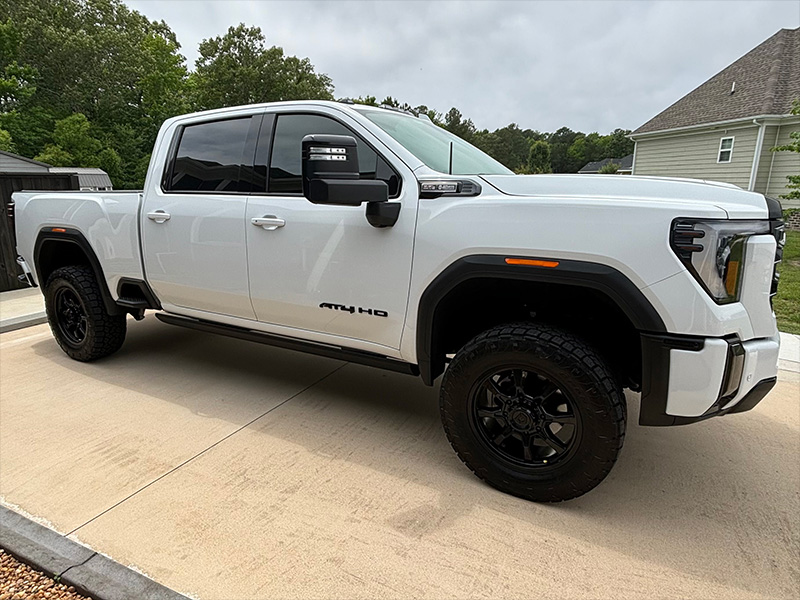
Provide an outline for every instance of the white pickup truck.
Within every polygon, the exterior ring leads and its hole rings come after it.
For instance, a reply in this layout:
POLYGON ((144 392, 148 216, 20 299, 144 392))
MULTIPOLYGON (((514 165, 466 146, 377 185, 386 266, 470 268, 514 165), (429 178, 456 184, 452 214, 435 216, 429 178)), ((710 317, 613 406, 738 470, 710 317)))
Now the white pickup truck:
POLYGON ((626 424, 625 388, 641 392, 640 425, 676 425, 753 408, 776 383, 779 340, 770 300, 777 287, 776 263, 781 257, 783 229, 779 202, 723 183, 628 176, 516 175, 479 150, 423 118, 395 111, 341 103, 306 101, 236 107, 176 117, 164 122, 155 145, 143 192, 21 192, 13 195, 19 263, 30 283, 41 287, 55 340, 70 357, 87 362, 113 354, 124 342, 128 314, 139 320, 149 308, 164 322, 420 376, 430 386, 442 374, 440 409, 447 436, 461 459, 481 478, 502 491, 536 501, 560 501, 576 497, 595 487, 610 471, 622 447, 626 424))

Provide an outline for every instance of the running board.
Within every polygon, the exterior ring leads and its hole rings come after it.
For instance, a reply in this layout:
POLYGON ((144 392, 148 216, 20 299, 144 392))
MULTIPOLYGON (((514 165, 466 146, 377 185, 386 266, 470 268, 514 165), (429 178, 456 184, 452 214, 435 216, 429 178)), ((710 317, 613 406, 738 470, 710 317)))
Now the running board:
POLYGON ((165 313, 156 313, 156 317, 164 323, 227 336, 277 347, 379 368, 405 374, 417 376, 419 372, 418 366, 413 364, 372 353, 319 343, 308 342, 296 339, 261 332, 245 328, 199 320, 165 313))

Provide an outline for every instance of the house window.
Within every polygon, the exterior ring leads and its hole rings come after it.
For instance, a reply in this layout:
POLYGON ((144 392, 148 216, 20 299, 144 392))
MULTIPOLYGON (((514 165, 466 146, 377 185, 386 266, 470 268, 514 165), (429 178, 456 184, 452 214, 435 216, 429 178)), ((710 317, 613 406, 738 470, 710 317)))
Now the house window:
POLYGON ((734 143, 734 137, 722 137, 720 142, 718 157, 717 163, 729 163, 731 162, 734 143))

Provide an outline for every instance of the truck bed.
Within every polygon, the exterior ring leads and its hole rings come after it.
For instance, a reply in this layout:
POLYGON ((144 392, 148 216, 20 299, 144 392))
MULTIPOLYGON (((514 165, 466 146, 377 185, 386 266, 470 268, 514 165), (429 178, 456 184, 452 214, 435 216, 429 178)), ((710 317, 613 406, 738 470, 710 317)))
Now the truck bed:
POLYGON ((142 260, 140 250, 138 221, 142 195, 142 191, 122 191, 100 192, 78 191, 22 191, 12 194, 14 209, 18 251, 29 262, 35 281, 41 285, 32 263, 34 259, 36 240, 42 230, 51 226, 73 230, 81 234, 93 249, 105 270, 108 288, 115 299, 119 279, 126 277, 143 279, 142 260))

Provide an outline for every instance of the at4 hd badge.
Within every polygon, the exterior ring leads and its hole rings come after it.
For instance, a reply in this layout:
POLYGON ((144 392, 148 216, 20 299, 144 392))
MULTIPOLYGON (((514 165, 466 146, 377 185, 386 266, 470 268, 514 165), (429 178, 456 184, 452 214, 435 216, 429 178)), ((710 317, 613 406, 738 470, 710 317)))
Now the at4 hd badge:
POLYGON ((382 310, 376 309, 359 307, 343 305, 331 303, 321 303, 318 307, 327 309, 345 312, 352 314, 363 314, 381 317, 388 317, 388 312, 382 310))

